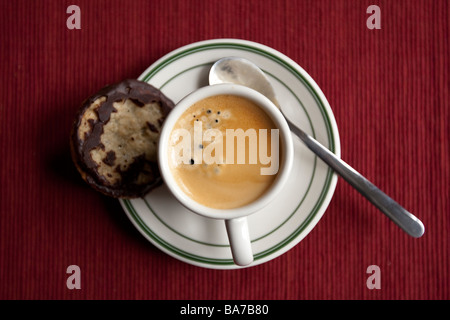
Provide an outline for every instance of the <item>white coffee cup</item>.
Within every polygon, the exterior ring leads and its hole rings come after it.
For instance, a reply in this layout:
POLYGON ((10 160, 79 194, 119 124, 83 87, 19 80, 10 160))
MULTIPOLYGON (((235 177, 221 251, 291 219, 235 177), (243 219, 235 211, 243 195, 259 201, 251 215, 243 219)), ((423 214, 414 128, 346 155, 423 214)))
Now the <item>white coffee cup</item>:
POLYGON ((169 114, 164 122, 159 140, 158 153, 158 162, 161 175, 169 190, 181 204, 191 211, 204 217, 224 220, 234 262, 238 265, 245 266, 254 262, 248 227, 247 216, 263 208, 277 196, 287 180, 292 167, 294 150, 291 133, 287 123, 280 111, 268 98, 256 91, 244 86, 232 84, 219 84, 200 88, 182 99, 169 114), (200 100, 217 95, 233 95, 243 97, 255 103, 270 117, 279 131, 280 143, 280 161, 277 176, 267 191, 255 201, 241 207, 230 209, 218 209, 205 206, 195 201, 186 194, 179 186, 170 167, 169 156, 170 136, 178 120, 186 110, 200 100))

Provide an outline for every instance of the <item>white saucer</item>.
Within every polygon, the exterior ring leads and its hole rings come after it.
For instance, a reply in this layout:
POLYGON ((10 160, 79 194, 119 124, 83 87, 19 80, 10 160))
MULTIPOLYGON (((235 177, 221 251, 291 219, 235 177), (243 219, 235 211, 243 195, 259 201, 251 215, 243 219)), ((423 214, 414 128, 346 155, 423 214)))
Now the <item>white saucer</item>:
MULTIPOLYGON (((149 67, 139 78, 155 86, 176 103, 187 94, 200 87, 208 85, 208 73, 213 63, 223 57, 230 56, 239 56, 253 61, 267 74, 273 85, 279 101, 288 116, 302 128, 340 157, 340 141, 336 122, 328 102, 318 86, 302 68, 288 57, 269 47, 253 42, 231 39, 218 39, 194 43, 180 48, 164 56, 149 67)), ((297 244, 312 230, 324 213, 333 195, 337 181, 337 176, 294 136, 295 159, 291 176, 279 197, 267 207, 249 217, 249 227, 255 261, 249 266, 254 266, 271 260, 286 252, 297 244)), ((152 191, 144 199, 120 200, 121 204, 133 224, 152 244, 173 257, 190 264, 202 267, 217 269, 227 269, 242 268, 233 263, 223 220, 217 220, 200 217, 181 206, 169 192, 166 187, 162 186, 152 191)))

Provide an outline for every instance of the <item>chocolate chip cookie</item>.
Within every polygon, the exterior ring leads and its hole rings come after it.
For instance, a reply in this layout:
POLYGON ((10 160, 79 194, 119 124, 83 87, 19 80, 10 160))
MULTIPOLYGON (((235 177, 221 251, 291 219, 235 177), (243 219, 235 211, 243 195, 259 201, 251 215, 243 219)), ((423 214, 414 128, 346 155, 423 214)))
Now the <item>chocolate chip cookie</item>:
POLYGON ((157 144, 162 124, 166 116, 174 108, 174 103, 159 90, 147 83, 141 81, 130 79, 104 88, 84 101, 74 123, 71 136, 71 151, 74 162, 83 179, 95 189, 109 196, 117 198, 131 198, 142 197, 152 189, 161 184, 161 180, 157 164, 157 144))

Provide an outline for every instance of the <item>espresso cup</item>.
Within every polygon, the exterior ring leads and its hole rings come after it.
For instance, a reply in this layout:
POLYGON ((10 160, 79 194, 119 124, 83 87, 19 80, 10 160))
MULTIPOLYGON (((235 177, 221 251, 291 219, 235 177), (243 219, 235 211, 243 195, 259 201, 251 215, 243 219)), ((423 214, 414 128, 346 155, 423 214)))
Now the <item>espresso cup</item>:
POLYGON ((289 176, 292 166, 294 153, 291 132, 285 119, 278 108, 267 97, 252 89, 244 86, 232 84, 218 84, 200 88, 184 97, 169 114, 163 124, 158 147, 158 162, 161 175, 169 190, 182 205, 196 214, 209 218, 224 220, 233 259, 236 265, 243 266, 251 264, 254 260, 249 233, 247 216, 261 209, 271 202, 277 195, 285 184, 289 176), (252 102, 271 119, 278 133, 278 169, 273 181, 259 197, 244 205, 231 208, 217 208, 205 205, 195 200, 183 190, 178 182, 171 164, 173 160, 169 154, 171 146, 171 135, 180 119, 190 107, 204 99, 223 95, 240 97, 252 102))

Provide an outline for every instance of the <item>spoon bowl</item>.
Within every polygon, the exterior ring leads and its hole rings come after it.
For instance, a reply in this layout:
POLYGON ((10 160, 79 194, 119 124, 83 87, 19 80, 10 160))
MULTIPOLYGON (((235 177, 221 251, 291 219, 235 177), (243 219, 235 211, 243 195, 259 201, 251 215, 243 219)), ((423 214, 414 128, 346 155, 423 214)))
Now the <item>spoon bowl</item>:
POLYGON ((258 91, 271 100, 276 106, 280 108, 279 104, 276 98, 274 90, 269 80, 259 67, 247 60, 239 57, 227 57, 221 59, 214 64, 210 70, 209 77, 209 84, 231 83, 243 85, 258 91))

